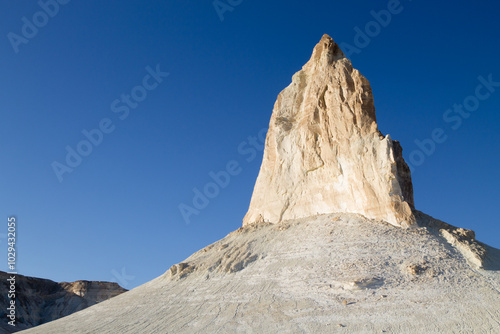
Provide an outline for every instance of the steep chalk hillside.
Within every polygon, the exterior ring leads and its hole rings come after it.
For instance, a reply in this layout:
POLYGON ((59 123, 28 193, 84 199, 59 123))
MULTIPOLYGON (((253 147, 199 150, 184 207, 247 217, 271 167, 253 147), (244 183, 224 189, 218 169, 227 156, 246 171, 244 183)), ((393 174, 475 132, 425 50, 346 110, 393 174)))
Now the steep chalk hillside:
MULTIPOLYGON (((57 283, 50 280, 20 275, 16 275, 16 306, 17 317, 16 326, 14 327, 7 324, 6 308, 0 309, 0 332, 9 333, 39 325, 65 316, 83 309, 118 295, 127 291, 115 283, 95 281, 77 281, 70 283, 65 282, 57 283)), ((9 305, 8 292, 9 288, 9 284, 7 280, 11 275, 0 271, 0 305, 9 305)))
POLYGON ((500 250, 487 247, 470 238, 464 237, 462 244, 487 250, 483 263, 484 269, 480 269, 442 236, 443 231, 457 235, 468 230, 455 231, 448 224, 445 231, 440 223, 418 212, 418 223, 426 226, 405 230, 380 221, 369 220, 357 214, 330 214, 273 224, 249 225, 231 233, 223 239, 201 250, 153 281, 112 299, 48 324, 31 329, 25 333, 315 333, 381 333, 428 333, 471 332, 500 333, 500 250))

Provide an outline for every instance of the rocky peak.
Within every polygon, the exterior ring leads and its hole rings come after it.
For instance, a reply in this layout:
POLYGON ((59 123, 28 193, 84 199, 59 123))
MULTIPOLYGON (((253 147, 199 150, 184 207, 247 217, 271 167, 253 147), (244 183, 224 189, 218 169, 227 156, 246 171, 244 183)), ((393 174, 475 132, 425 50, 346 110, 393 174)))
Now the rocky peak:
POLYGON ((327 64, 331 65, 335 61, 342 58, 346 58, 344 54, 338 45, 334 42, 332 38, 325 33, 320 41, 315 47, 312 54, 311 59, 313 61, 309 61, 308 64, 316 64, 321 62, 327 64))
POLYGON ((324 35, 314 49, 310 60, 292 78, 292 83, 279 94, 273 110, 266 140, 263 162, 255 186, 249 209, 244 219, 244 225, 260 222, 279 223, 283 220, 301 218, 320 214, 341 212, 361 214, 369 218, 384 220, 396 226, 407 227, 415 223, 412 185, 410 171, 402 156, 402 149, 398 142, 391 139, 389 135, 383 136, 377 126, 372 91, 368 80, 358 72, 330 36, 324 35))

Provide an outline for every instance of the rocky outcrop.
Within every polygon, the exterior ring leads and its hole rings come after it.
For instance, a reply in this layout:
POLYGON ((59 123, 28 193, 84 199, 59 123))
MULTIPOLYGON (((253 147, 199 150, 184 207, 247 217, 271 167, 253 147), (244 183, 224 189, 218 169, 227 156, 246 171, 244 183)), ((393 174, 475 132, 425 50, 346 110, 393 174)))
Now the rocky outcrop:
MULTIPOLYGON (((11 332, 36 326, 63 317, 91 306, 123 293, 127 290, 120 287, 117 283, 97 281, 76 281, 71 283, 65 282, 58 283, 50 280, 20 275, 16 275, 15 279, 16 283, 16 312, 17 316, 16 327, 13 327, 7 324, 6 308, 0 309, 0 316, 1 320, 0 331, 11 332)), ((0 271, 0 305, 9 305, 8 293, 9 285, 7 279, 12 275, 0 271)))
POLYGON ((419 211, 415 211, 415 215, 419 226, 426 227, 436 235, 440 236, 445 239, 448 243, 460 252, 468 262, 472 266, 478 269, 484 267, 487 256, 487 246, 476 240, 475 232, 472 230, 456 227, 434 218, 419 211))
POLYGON ((397 226, 407 227, 415 224, 413 194, 410 171, 403 158, 401 146, 388 135, 382 135, 377 126, 374 103, 371 88, 367 79, 354 69, 337 44, 325 34, 314 49, 311 59, 293 76, 291 84, 279 94, 272 114, 265 145, 264 157, 248 211, 243 221, 244 225, 259 222, 279 223, 284 220, 335 212, 358 213, 370 218, 381 219, 397 226))

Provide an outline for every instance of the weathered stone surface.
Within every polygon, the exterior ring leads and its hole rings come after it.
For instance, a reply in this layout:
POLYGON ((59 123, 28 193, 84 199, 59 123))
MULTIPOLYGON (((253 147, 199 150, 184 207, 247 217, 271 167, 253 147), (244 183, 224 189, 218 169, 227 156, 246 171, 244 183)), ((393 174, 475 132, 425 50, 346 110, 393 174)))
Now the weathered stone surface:
POLYGON ((398 333, 500 333, 500 250, 488 248, 485 269, 478 269, 469 265, 465 255, 439 235, 439 222, 420 213, 417 218, 418 228, 402 229, 378 220, 370 220, 358 214, 341 213, 315 216, 273 224, 253 224, 243 227, 195 253, 159 277, 130 291, 64 318, 30 329, 25 333, 86 333, 90 334, 187 333, 398 333), (338 323, 346 328, 338 330, 338 323), (436 228, 424 227, 435 224, 436 228))
MULTIPOLYGON (((17 317, 16 326, 14 327, 7 324, 9 319, 6 316, 6 308, 0 309, 0 316, 2 320, 0 323, 0 332, 9 333, 39 325, 68 315, 81 310, 127 291, 127 290, 120 287, 117 283, 97 281, 87 281, 63 282, 59 283, 46 279, 20 275, 16 275, 16 313, 17 317)), ((6 279, 12 276, 4 272, 0 271, 0 305, 9 305, 8 293, 9 289, 9 283, 6 279)))
POLYGON ((468 229, 460 228, 454 226, 433 218, 419 211, 415 210, 415 215, 420 226, 426 227, 433 230, 436 233, 442 237, 450 244, 458 250, 467 260, 469 264, 477 268, 483 268, 485 264, 485 260, 487 256, 487 246, 476 240, 474 231, 468 229))
POLYGON ((284 220, 306 217, 318 214, 340 212, 359 213, 369 218, 382 219, 394 225, 406 227, 416 223, 412 210, 414 204, 410 171, 403 158, 401 146, 388 135, 384 137, 378 130, 372 93, 369 81, 354 68, 335 42, 325 34, 313 51, 312 57, 302 69, 293 76, 291 84, 279 94, 272 114, 266 141, 263 162, 256 183, 248 212, 244 219, 243 225, 259 222, 279 223, 284 220))

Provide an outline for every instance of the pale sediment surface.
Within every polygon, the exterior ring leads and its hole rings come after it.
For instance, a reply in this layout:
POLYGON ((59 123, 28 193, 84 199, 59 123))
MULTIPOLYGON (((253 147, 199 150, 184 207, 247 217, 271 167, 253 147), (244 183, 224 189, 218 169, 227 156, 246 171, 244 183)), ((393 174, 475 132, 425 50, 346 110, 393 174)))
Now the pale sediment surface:
MULTIPOLYGON (((67 317, 26 331, 26 333, 321 333, 397 332, 401 333, 500 332, 500 263, 499 250, 483 245, 471 238, 471 244, 477 244, 487 250, 484 260, 484 269, 480 269, 458 249, 441 236, 439 224, 405 230, 380 221, 370 220, 358 214, 330 214, 284 222, 280 224, 261 224, 246 226, 194 254, 182 263, 174 266, 163 275, 133 290, 67 317)), ((429 225, 430 217, 417 213, 419 225, 429 225)))

